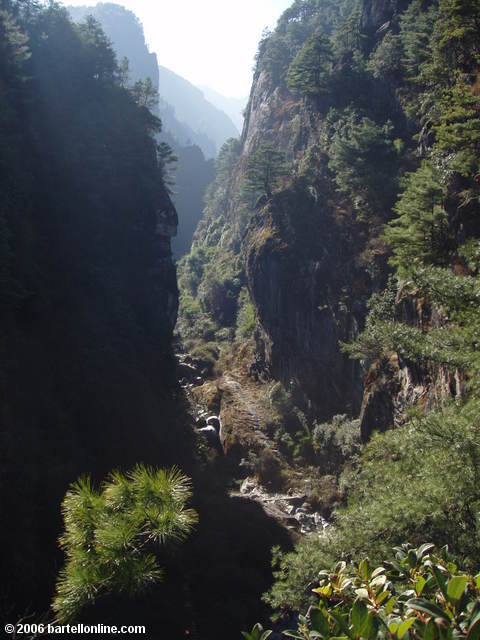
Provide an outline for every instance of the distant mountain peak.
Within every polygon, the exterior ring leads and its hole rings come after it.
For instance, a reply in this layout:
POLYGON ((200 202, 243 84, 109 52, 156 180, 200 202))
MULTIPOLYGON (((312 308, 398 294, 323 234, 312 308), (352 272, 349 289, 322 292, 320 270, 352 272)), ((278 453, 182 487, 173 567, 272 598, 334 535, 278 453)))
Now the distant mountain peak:
POLYGON ((246 107, 248 100, 248 96, 240 98, 225 96, 210 87, 206 85, 199 85, 199 88, 202 92, 205 98, 216 107, 226 113, 235 125, 237 129, 241 132, 243 128, 243 123, 244 119, 243 112, 246 107))
POLYGON ((204 135, 214 141, 217 151, 227 139, 239 136, 239 130, 227 113, 209 100, 205 95, 204 91, 194 85, 173 71, 163 66, 159 66, 159 92, 162 98, 174 108, 176 118, 199 134, 204 135))

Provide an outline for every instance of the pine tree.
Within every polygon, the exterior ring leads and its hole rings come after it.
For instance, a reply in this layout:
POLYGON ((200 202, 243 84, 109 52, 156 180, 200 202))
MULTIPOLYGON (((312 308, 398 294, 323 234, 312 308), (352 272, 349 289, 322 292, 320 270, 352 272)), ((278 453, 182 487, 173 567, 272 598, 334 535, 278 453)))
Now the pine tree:
POLYGON ((369 118, 359 118, 357 113, 351 111, 347 117, 336 123, 330 150, 329 168, 334 172, 338 191, 349 195, 360 216, 367 220, 379 216, 384 217, 394 202, 396 187, 394 178, 397 159, 392 140, 392 127, 390 123, 380 126, 369 118))
POLYGON ((477 72, 480 62, 480 3, 476 0, 440 0, 440 8, 439 19, 436 25, 436 42, 437 52, 441 54, 444 60, 450 67, 458 69, 466 73, 477 72))
POLYGON ((89 478, 79 479, 66 494, 62 507, 65 529, 59 543, 67 555, 67 564, 60 574, 57 583, 57 594, 52 605, 60 623, 75 620, 85 606, 92 603, 103 594, 127 593, 133 595, 142 591, 152 584, 162 579, 163 574, 155 555, 155 546, 171 542, 182 542, 191 532, 198 519, 195 511, 186 507, 192 493, 190 480, 177 469, 157 470, 140 465, 126 475, 115 470, 104 484, 101 492, 94 488, 89 478))
POLYGON ((403 64, 408 76, 412 77, 417 75, 419 68, 425 61, 429 59, 430 51, 430 40, 437 14, 437 9, 435 5, 431 5, 425 12, 423 9, 423 4, 421 0, 413 0, 401 17, 400 22, 400 39, 404 50, 403 64))
POLYGON ((388 224, 385 234, 385 238, 392 248, 394 255, 391 259, 391 264, 397 268, 400 275, 405 275, 415 267, 423 263, 432 264, 442 264, 448 257, 446 246, 448 239, 448 220, 444 205, 446 189, 442 182, 440 173, 430 161, 424 161, 416 172, 408 174, 404 182, 405 188, 399 199, 395 208, 398 217, 388 224))
POLYGON ((250 156, 245 174, 245 192, 257 196, 263 193, 270 199, 273 190, 277 185, 281 177, 286 175, 288 168, 285 159, 285 154, 279 150, 272 144, 267 143, 261 145, 254 154, 250 156))
POLYGON ((303 94, 313 94, 327 91, 331 60, 331 45, 327 36, 320 31, 309 38, 303 47, 293 60, 289 68, 287 75, 287 85, 291 90, 299 92, 303 94))

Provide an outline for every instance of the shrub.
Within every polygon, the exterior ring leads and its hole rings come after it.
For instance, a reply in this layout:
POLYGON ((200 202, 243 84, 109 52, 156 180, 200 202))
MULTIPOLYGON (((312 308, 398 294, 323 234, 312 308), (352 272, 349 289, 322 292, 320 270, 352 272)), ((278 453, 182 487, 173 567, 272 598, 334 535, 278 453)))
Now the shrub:
POLYGON ((248 291, 246 288, 242 288, 238 298, 238 307, 236 325, 236 332, 235 336, 238 341, 244 340, 253 337, 255 326, 255 309, 250 299, 248 291))
POLYGON ((268 487, 278 487, 282 482, 282 465, 279 458, 269 448, 263 448, 258 457, 258 461, 256 466, 256 470, 259 481, 264 485, 268 487))
POLYGON ((346 415, 337 415, 332 418, 331 422, 318 424, 315 424, 313 431, 313 446, 323 472, 328 473, 334 473, 339 470, 344 463, 348 460, 356 460, 359 456, 361 447, 360 434, 360 422, 358 419, 354 420, 349 419, 346 415))
POLYGON ((442 410, 427 416, 416 417, 397 429, 374 435, 363 451, 360 464, 351 483, 351 490, 346 508, 336 511, 334 522, 323 538, 299 542, 295 552, 286 554, 279 560, 279 569, 275 574, 276 582, 266 598, 275 607, 298 609, 300 602, 304 607, 309 601, 306 587, 318 571, 328 566, 333 557, 350 558, 357 561, 367 553, 373 561, 379 561, 392 545, 401 543, 406 539, 417 545, 427 536, 438 545, 448 544, 453 554, 460 558, 467 569, 474 570, 480 556, 480 523, 478 517, 480 509, 480 399, 473 398, 463 403, 453 403, 442 410))
POLYGON ((297 630, 285 631, 284 635, 302 640, 336 638, 397 638, 449 639, 456 637, 478 638, 480 633, 480 574, 474 577, 459 570, 445 547, 436 553, 433 544, 423 544, 416 550, 406 543, 394 549, 394 557, 374 570, 366 559, 356 565, 347 566, 346 561, 339 562, 329 571, 321 571, 318 577, 319 586, 312 590, 319 596, 319 603, 310 607, 306 616, 300 616, 297 630))
POLYGON ((196 347, 191 350, 191 354, 197 364, 202 370, 206 368, 208 376, 212 373, 219 356, 219 350, 217 344, 214 342, 209 342, 207 343, 196 347))
POLYGON ((369 118, 362 117, 354 111, 348 110, 334 125, 335 130, 329 150, 330 154, 329 168, 334 173, 338 191, 349 196, 362 219, 373 220, 380 215, 380 220, 385 219, 395 201, 396 187, 397 154, 393 145, 393 127, 390 122, 380 125, 369 118))
POLYGON ((397 217, 388 224, 385 233, 385 238, 392 248, 394 255, 389 262, 398 269, 398 273, 404 276, 410 274, 412 270, 422 264, 446 264, 449 254, 448 249, 450 238, 445 202, 447 190, 441 171, 429 161, 424 160, 416 172, 408 173, 403 182, 404 189, 399 198, 395 207, 397 217))
POLYGON ((320 31, 310 37, 296 56, 290 65, 288 71, 286 78, 288 88, 293 91, 297 91, 302 94, 312 94, 324 92, 328 91, 328 83, 330 71, 332 54, 329 38, 320 31))

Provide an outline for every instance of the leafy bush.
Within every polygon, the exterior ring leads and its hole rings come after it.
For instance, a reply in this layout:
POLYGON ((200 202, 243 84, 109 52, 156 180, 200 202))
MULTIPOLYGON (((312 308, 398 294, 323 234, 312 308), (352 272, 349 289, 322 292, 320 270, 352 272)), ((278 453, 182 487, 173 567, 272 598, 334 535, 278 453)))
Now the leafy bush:
POLYGON ((103 485, 101 492, 95 490, 89 478, 80 479, 71 486, 64 499, 62 506, 65 528, 59 542, 67 557, 66 567, 60 571, 53 608, 60 623, 76 620, 84 607, 93 603, 101 595, 107 593, 121 593, 136 594, 162 578, 163 573, 154 554, 155 546, 169 542, 181 542, 189 535, 198 519, 195 511, 186 507, 192 493, 190 479, 175 468, 168 470, 157 470, 140 465, 125 475, 115 470, 103 485))
POLYGON ((238 305, 236 327, 236 332, 235 336, 238 341, 253 337, 255 326, 255 310, 250 298, 247 288, 242 288, 238 298, 238 305))
POLYGON ((276 84, 281 83, 284 78, 290 62, 292 58, 292 51, 287 39, 280 35, 268 35, 260 45, 261 48, 258 57, 258 68, 268 73, 272 82, 276 84))
POLYGON ((429 3, 429 6, 424 10, 425 3, 420 0, 412 0, 400 19, 400 39, 402 44, 403 54, 402 63, 408 76, 415 76, 418 72, 420 68, 427 60, 431 51, 429 46, 438 10, 434 3, 429 3))
POLYGON ((354 358, 369 362, 390 356, 393 349, 390 329, 395 317, 395 305, 398 287, 397 281, 394 277, 390 277, 386 286, 381 292, 373 294, 367 302, 368 313, 366 319, 364 329, 353 343, 341 343, 342 350, 354 358))
POLYGON ((302 541, 293 553, 277 556, 276 581, 266 600, 276 608, 298 609, 300 602, 304 607, 309 600, 306 588, 316 572, 328 565, 333 558, 347 557, 357 560, 367 553, 373 561, 379 561, 391 545, 400 544, 407 539, 417 545, 427 536, 438 545, 448 544, 452 552, 469 570, 475 567, 480 556, 480 523, 478 519, 480 508, 480 400, 474 398, 462 404, 454 403, 435 413, 413 418, 406 424, 394 430, 375 434, 364 449, 359 468, 349 480, 350 490, 347 506, 337 512, 334 522, 323 538, 302 541))
POLYGON ((331 421, 327 423, 315 424, 313 431, 313 444, 317 459, 323 473, 334 473, 339 470, 347 460, 353 461, 357 459, 360 453, 361 448, 360 435, 360 421, 349 419, 347 415, 338 415, 333 417, 331 421))
POLYGON ((212 373, 219 356, 219 350, 216 342, 207 342, 207 343, 194 347, 191 351, 191 355, 201 370, 206 369, 209 376, 212 373))
POLYGON ((246 632, 242 632, 242 634, 246 640, 265 640, 273 633, 269 630, 264 630, 261 624, 257 622, 252 629, 251 633, 246 632))
MULTIPOLYGON (((277 439, 281 439, 284 434, 292 436, 296 435, 299 431, 303 433, 308 425, 302 412, 298 410, 294 403, 291 392, 286 390, 282 383, 276 382, 269 390, 267 396, 267 400, 278 435, 277 439)), ((296 441, 292 438, 292 442, 296 441)))
POLYGON ((416 549, 407 544, 394 548, 395 556, 374 570, 366 559, 357 565, 347 566, 346 561, 338 562, 331 571, 321 571, 319 575, 319 586, 313 590, 320 598, 319 604, 310 607, 306 616, 300 616, 298 629, 284 632, 285 636, 305 640, 336 638, 366 639, 383 638, 401 638, 447 639, 457 637, 478 638, 480 634, 480 574, 473 576, 460 571, 450 556, 446 547, 435 553, 433 544, 424 544, 416 549))
POLYGON ((282 464, 278 456, 269 449, 264 447, 260 452, 256 466, 256 473, 261 484, 268 487, 278 487, 282 482, 282 464))
POLYGON ((285 159, 285 153, 277 148, 277 146, 271 143, 264 143, 258 147, 256 151, 249 156, 245 173, 243 190, 245 201, 252 202, 260 195, 265 195, 270 198, 273 191, 278 185, 281 178, 287 175, 289 168, 285 159))
POLYGON ((478 388, 480 377, 480 360, 478 352, 478 333, 480 329, 480 278, 471 276, 458 276, 449 269, 439 267, 427 266, 412 271, 410 283, 404 288, 403 295, 410 291, 423 298, 423 302, 438 310, 441 318, 448 318, 448 324, 443 322, 421 328, 408 325, 395 319, 395 280, 391 279, 388 287, 380 294, 374 294, 369 303, 370 310, 366 322, 365 329, 354 343, 341 347, 353 357, 361 359, 386 357, 396 352, 413 362, 420 364, 425 368, 431 364, 436 366, 440 365, 449 369, 453 372, 458 369, 469 378, 471 386, 478 388))

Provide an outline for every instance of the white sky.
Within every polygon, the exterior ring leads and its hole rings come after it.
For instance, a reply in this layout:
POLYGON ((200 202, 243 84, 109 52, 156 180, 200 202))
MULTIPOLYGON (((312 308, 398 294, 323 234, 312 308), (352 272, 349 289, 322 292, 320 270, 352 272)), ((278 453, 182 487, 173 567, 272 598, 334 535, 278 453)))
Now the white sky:
MULTIPOLYGON (((151 51, 157 53, 159 64, 172 70, 196 85, 207 85, 223 95, 231 97, 246 97, 249 93, 252 76, 253 59, 264 27, 273 28, 282 12, 292 4, 293 0, 118 0, 117 4, 122 5, 134 12, 143 24, 146 39, 151 51)), ((65 5, 95 5, 96 0, 63 0, 65 5)))

